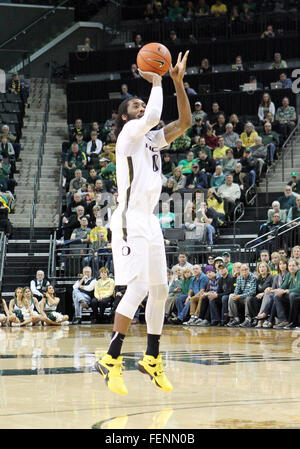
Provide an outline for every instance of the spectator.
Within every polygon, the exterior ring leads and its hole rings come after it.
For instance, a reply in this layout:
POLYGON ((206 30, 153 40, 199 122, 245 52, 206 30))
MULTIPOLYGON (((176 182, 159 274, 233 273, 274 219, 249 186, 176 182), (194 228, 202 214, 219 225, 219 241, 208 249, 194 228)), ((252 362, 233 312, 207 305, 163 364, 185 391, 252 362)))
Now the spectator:
POLYGON ((210 11, 209 8, 210 7, 206 4, 206 0, 199 0, 196 7, 195 17, 201 17, 208 16, 210 11))
POLYGON ((237 201, 240 198, 241 194, 241 190, 238 184, 234 183, 233 182, 233 177, 231 174, 227 174, 225 179, 225 183, 220 186, 218 190, 218 194, 224 199, 225 209, 226 211, 230 216, 233 211, 237 201))
POLYGON ((171 149, 178 152, 183 152, 189 149, 191 145, 191 138, 184 132, 183 134, 175 139, 171 145, 171 149))
POLYGON ((200 151, 204 151, 210 159, 211 157, 212 159, 212 152, 211 148, 206 145, 204 137, 200 137, 198 144, 192 146, 192 151, 194 151, 195 156, 197 155, 196 152, 198 153, 198 157, 200 158, 200 151))
POLYGON ((134 63, 135 64, 131 64, 130 74, 130 78, 133 79, 138 79, 140 78, 140 74, 139 74, 137 65, 134 63))
POLYGON ((194 212, 195 207, 193 203, 194 202, 188 201, 186 204, 184 211, 182 229, 184 229, 188 231, 192 231, 196 228, 195 219, 195 210, 194 212))
POLYGON ((166 19, 167 14, 163 7, 161 2, 155 2, 154 7, 154 18, 155 22, 160 22, 166 19))
POLYGON ((167 178, 166 184, 162 186, 162 193, 166 193, 171 196, 174 192, 178 190, 177 183, 173 180, 175 179, 167 178))
POLYGON ((262 97, 262 99, 260 105, 258 109, 258 115, 259 119, 263 124, 267 122, 266 115, 269 111, 270 112, 274 115, 275 115, 275 106, 273 102, 271 100, 270 94, 268 93, 264 93, 262 97))
POLYGON ((196 116, 199 117, 200 115, 200 119, 202 120, 202 123, 205 123, 206 121, 207 115, 202 109, 202 104, 200 101, 196 101, 194 105, 195 110, 194 111, 192 114, 192 125, 196 124, 195 123, 196 116))
POLYGON ((77 212, 76 211, 76 210, 79 205, 83 206, 85 210, 86 206, 86 203, 79 192, 75 192, 73 196, 73 199, 69 205, 66 209, 64 215, 65 217, 69 217, 77 212))
POLYGON ((67 205, 69 205, 72 200, 72 196, 81 188, 83 183, 86 183, 86 179, 82 177, 82 172, 80 169, 76 169, 74 175, 75 173, 75 178, 73 178, 70 182, 68 196, 69 200, 67 205))
POLYGON ((226 151, 230 148, 227 146, 225 146, 223 137, 219 137, 218 141, 219 143, 218 147, 213 151, 213 159, 216 160, 216 163, 221 163, 221 160, 225 158, 226 156, 226 151))
POLYGON ((134 39, 135 45, 137 48, 141 48, 144 44, 142 40, 142 36, 139 34, 137 34, 134 39))
POLYGON ((217 102, 213 102, 212 105, 212 112, 207 115, 207 117, 208 125, 213 126, 217 123, 217 121, 219 114, 223 114, 224 116, 224 112, 220 110, 219 105, 217 102))
POLYGON ((71 147, 71 149, 68 154, 64 165, 64 175, 68 183, 74 178, 75 172, 77 168, 81 169, 85 168, 86 164, 86 157, 84 153, 80 151, 79 150, 77 143, 73 143, 71 147))
POLYGON ((170 154, 168 153, 164 153, 162 156, 162 174, 167 177, 169 177, 172 175, 174 168, 175 170, 175 166, 174 162, 171 161, 170 154))
POLYGON ((115 283, 113 279, 108 277, 109 272, 107 268, 102 267, 99 271, 100 279, 96 281, 95 285, 94 296, 94 300, 97 299, 97 306, 99 309, 99 322, 101 323, 103 320, 105 309, 110 306, 112 306, 115 286, 115 283))
POLYGON ((180 2, 179 0, 175 0, 174 5, 173 7, 170 7, 168 16, 171 21, 173 22, 182 21, 183 19, 184 10, 182 6, 181 8, 180 2))
POLYGON ((77 145, 78 143, 79 151, 83 152, 86 156, 87 147, 87 143, 83 140, 83 134, 80 130, 76 135, 75 138, 77 145))
POLYGON ((74 141, 76 140, 76 135, 81 132, 83 135, 84 140, 86 137, 86 132, 84 127, 83 126, 82 120, 79 118, 75 120, 75 124, 73 128, 71 130, 71 140, 74 141))
POLYGON ((100 136, 101 132, 100 128, 99 123, 95 121, 95 122, 92 123, 92 126, 90 131, 93 132, 91 131, 96 131, 97 133, 98 139, 100 136))
POLYGON ((287 217, 287 223, 290 223, 290 226, 293 226, 299 224, 299 221, 294 222, 294 220, 298 219, 300 216, 300 197, 299 195, 296 199, 296 205, 290 208, 287 217))
POLYGON ((13 176, 14 173, 18 173, 20 172, 16 170, 16 161, 14 148, 11 142, 9 142, 7 136, 3 135, 1 138, 0 153, 3 157, 3 161, 5 165, 10 166, 10 172, 13 176))
POLYGON ((268 148, 262 144, 262 138, 259 136, 254 137, 255 145, 251 147, 251 151, 252 157, 258 161, 259 165, 259 175, 261 174, 263 166, 267 166, 265 165, 270 162, 273 163, 274 159, 275 148, 273 146, 272 148, 272 152, 270 148, 268 153, 268 148))
POLYGON ((218 145, 218 139, 215 134, 215 132, 211 126, 209 124, 207 127, 205 138, 204 136, 206 145, 212 149, 215 149, 218 145))
POLYGON ((188 262, 188 258, 186 254, 181 252, 178 255, 178 263, 173 266, 172 269, 173 275, 175 271, 175 269, 180 268, 181 270, 192 269, 193 267, 193 265, 192 264, 188 262))
POLYGON ((196 211, 201 213, 201 217, 199 221, 197 216, 196 215, 195 224, 202 223, 206 224, 205 225, 206 236, 208 245, 213 245, 214 243, 213 239, 216 233, 216 231, 218 227, 218 216, 214 209, 208 209, 207 205, 204 201, 201 205, 200 210, 196 211))
POLYGON ((46 289, 40 302, 40 310, 44 325, 54 325, 58 326, 65 325, 69 325, 69 319, 68 315, 63 315, 56 310, 60 302, 60 298, 55 296, 56 294, 53 286, 49 285, 46 289))
POLYGON ((203 58, 205 59, 202 59, 199 71, 200 75, 201 74, 211 73, 212 72, 212 68, 207 58, 203 58))
POLYGON ((225 132, 226 131, 225 118, 224 114, 220 113, 217 118, 217 123, 213 126, 215 133, 217 137, 221 137, 225 132))
MULTIPOLYGON (((286 73, 282 72, 280 75, 279 83, 280 82, 282 83, 282 87, 283 89, 287 89, 292 88, 292 81, 291 79, 287 77, 286 73)), ((274 114, 275 116, 275 113, 274 114)))
POLYGON ((182 174, 182 168, 180 167, 176 167, 173 172, 173 176, 170 177, 170 180, 173 180, 177 185, 177 189, 179 190, 184 188, 186 184, 186 176, 182 174))
MULTIPOLYGON (((169 286, 169 292, 168 297, 165 304, 165 317, 167 321, 170 316, 175 306, 176 301, 182 293, 182 286, 183 280, 182 275, 182 271, 181 269, 177 267, 174 271, 173 279, 172 280, 169 286)), ((189 273, 190 273, 190 277, 192 276, 192 272, 189 270, 184 270, 189 273)))
POLYGON ((4 134, 7 138, 8 142, 12 143, 15 152, 15 156, 17 161, 21 161, 21 159, 19 157, 21 149, 21 147, 20 143, 17 143, 17 137, 13 134, 10 132, 9 127, 8 125, 3 125, 2 127, 2 131, 0 134, 1 138, 4 134))
POLYGON ((157 215, 158 219, 163 230, 164 229, 174 228, 175 220, 175 214, 171 212, 170 211, 170 207, 168 203, 167 202, 163 202, 162 205, 162 212, 157 215))
POLYGON ((289 99, 285 96, 282 101, 282 106, 277 109, 275 117, 277 121, 278 119, 279 125, 279 129, 281 133, 285 136, 287 136, 290 131, 295 127, 296 123, 296 112, 294 107, 293 106, 289 106, 289 99))
POLYGON ((206 189, 208 185, 207 177, 206 173, 199 170, 199 166, 197 162, 193 162, 192 167, 192 173, 187 175, 186 178, 186 188, 191 190, 200 189, 206 189))
POLYGON ((219 326, 220 322, 216 320, 211 319, 210 308, 210 303, 217 298, 218 281, 216 275, 216 273, 213 266, 206 266, 204 271, 207 276, 209 280, 208 284, 207 284, 206 288, 201 297, 201 305, 199 313, 199 317, 195 325, 203 327, 212 326, 219 326))
POLYGON ((194 19, 195 13, 194 6, 192 1, 188 1, 186 5, 186 8, 184 14, 185 17, 183 18, 187 21, 190 21, 194 19))
POLYGON ((272 25, 268 25, 266 29, 261 35, 261 39, 268 38, 274 38, 275 36, 275 34, 273 30, 273 26, 272 25))
POLYGON ((75 208, 75 215, 73 212, 68 218, 67 216, 63 216, 62 221, 63 225, 62 226, 62 232, 63 236, 62 240, 67 239, 65 240, 69 240, 74 229, 80 227, 80 221, 83 216, 84 216, 85 210, 84 206, 81 205, 75 208))
POLYGON ((244 4, 243 6, 243 10, 240 15, 240 18, 241 22, 247 23, 251 23, 252 22, 254 18, 254 14, 250 9, 249 5, 248 4, 244 4))
POLYGON ((288 212, 290 208, 295 206, 296 205, 296 201, 295 197, 292 193, 292 187, 288 185, 286 185, 284 189, 284 195, 279 197, 278 200, 279 204, 280 202, 280 207, 282 210, 286 210, 286 212, 288 212))
MULTIPOLYGON (((105 189, 105 185, 102 179, 97 179, 95 182, 95 195, 99 194, 100 192, 100 194, 106 191, 105 189)), ((101 160, 100 161, 101 163, 101 160)))
POLYGON ((94 296, 94 292, 96 280, 95 278, 92 278, 92 271, 90 267, 84 267, 81 278, 74 283, 73 288, 73 295, 72 293, 73 303, 75 308, 75 312, 72 324, 80 324, 82 316, 82 307, 91 307, 93 311, 92 314, 92 323, 94 323, 97 317, 97 302, 92 300, 94 296))
MULTIPOLYGON (((257 266, 257 285, 256 296, 252 300, 252 314, 256 310, 255 316, 261 307, 264 296, 271 290, 268 289, 272 288, 273 281, 273 277, 271 273, 270 267, 267 263, 263 262, 259 262, 257 266)), ((256 315, 253 321, 257 323, 255 327, 260 328, 262 327, 262 320, 257 321, 256 315)))
POLYGON ((280 255, 279 252, 272 252, 271 257, 271 261, 269 264, 270 270, 272 275, 275 276, 278 274, 279 270, 280 255))
POLYGON ((257 176, 259 171, 257 159, 252 156, 252 153, 251 148, 246 148, 245 153, 245 157, 242 158, 240 162, 241 162, 242 166, 242 173, 246 174, 247 177, 248 175, 250 185, 252 185, 256 183, 257 176))
POLYGON ((181 40, 178 38, 175 30, 172 30, 170 33, 168 43, 168 45, 179 45, 181 44, 181 40))
POLYGON ((233 115, 232 113, 229 119, 229 124, 230 122, 233 126, 233 132, 237 133, 239 136, 244 130, 244 124, 241 122, 240 122, 238 117, 237 114, 234 113, 233 115))
POLYGON ((104 145, 102 155, 107 158, 109 159, 109 161, 115 164, 116 164, 116 156, 114 151, 112 151, 110 146, 106 145, 104 145))
POLYGON ((280 205, 279 201, 273 201, 272 204, 272 209, 269 209, 268 211, 268 215, 267 222, 270 223, 272 222, 272 218, 274 214, 274 213, 278 213, 280 217, 280 221, 283 223, 286 223, 287 215, 287 214, 286 210, 284 210, 280 209, 280 205))
POLYGON ((264 125, 264 130, 261 134, 262 144, 267 147, 268 152, 270 161, 273 163, 276 150, 276 147, 280 146, 279 145, 279 138, 278 134, 274 131, 272 129, 272 124, 267 121, 264 125))
POLYGON ((242 173, 242 164, 239 162, 237 162, 234 168, 233 178, 233 182, 240 186, 241 192, 241 194, 243 194, 245 189, 246 189, 251 186, 249 184, 248 186, 249 180, 242 173))
POLYGON ((10 92, 20 96, 25 106, 28 106, 28 102, 29 92, 30 87, 29 83, 24 80, 26 79, 21 78, 20 80, 18 73, 14 73, 11 81, 8 88, 10 92))
POLYGON ((297 326, 298 322, 298 318, 300 291, 300 277, 299 264, 295 259, 291 258, 288 263, 288 273, 283 283, 280 288, 274 290, 275 295, 274 299, 278 320, 278 324, 274 326, 274 328, 281 329, 292 329, 297 326))
POLYGON ((210 187, 215 187, 219 188, 221 185, 225 183, 225 176, 222 170, 222 165, 216 165, 215 172, 212 176, 210 182, 210 187))
POLYGON ((255 144, 254 139, 258 134, 255 130, 255 129, 252 123, 251 122, 247 122, 245 126, 244 132, 241 135, 242 145, 247 148, 252 146, 255 144))
POLYGON ((249 77, 249 84, 253 84, 253 90, 263 90, 263 84, 257 81, 257 77, 254 75, 253 75, 249 77))
MULTIPOLYGON (((205 135, 206 131, 206 127, 205 123, 204 125, 200 116, 196 116, 195 119, 195 124, 188 130, 189 134, 190 139, 191 137, 192 142, 198 144, 201 136, 205 135)), ((205 141, 204 139, 204 143, 205 145, 205 141)))
POLYGON ((91 139, 87 144, 87 151, 86 149, 87 159, 89 164, 94 166, 98 166, 99 156, 101 152, 102 148, 102 141, 99 139, 96 131, 92 131, 91 134, 91 139))
POLYGON ((205 172, 208 178, 209 181, 215 170, 216 166, 214 159, 208 156, 206 151, 204 150, 200 150, 199 154, 199 158, 198 163, 200 171, 205 172))
POLYGON ((243 327, 252 327, 254 314, 252 306, 253 297, 256 295, 257 281, 255 276, 250 271, 248 264, 241 264, 240 274, 241 273, 237 280, 236 286, 233 294, 230 294, 228 303, 229 315, 230 319, 226 327, 235 327, 239 325, 243 327), (238 306, 245 308, 245 318, 244 322, 240 325, 240 320, 238 306))
POLYGON ((0 190, 5 191, 3 192, 9 191, 13 194, 14 194, 14 190, 17 183, 14 179, 9 177, 11 172, 10 167, 6 165, 3 161, 3 157, 0 153, 0 190))
POLYGON ((218 282, 217 295, 214 299, 210 301, 210 313, 212 322, 218 322, 221 326, 225 326, 229 320, 228 311, 228 307, 229 295, 234 292, 234 284, 235 280, 232 275, 229 274, 227 266, 222 262, 221 262, 218 267, 220 275, 218 282))
POLYGON ((92 46, 91 41, 89 37, 86 37, 84 41, 84 45, 86 50, 84 50, 88 52, 92 51, 95 51, 95 49, 93 45, 92 46))
MULTIPOLYGON (((111 246, 109 242, 107 241, 107 229, 96 226, 91 232, 97 229, 103 229, 106 231, 98 231, 94 236, 93 242, 90 236, 89 256, 85 257, 83 263, 84 266, 90 266, 92 269, 93 277, 97 277, 99 270, 99 266, 105 266, 110 265, 111 257, 107 255, 107 252, 110 252, 111 246), (105 236, 105 232, 106 234, 106 239, 105 236)), ((96 222, 99 220, 102 224, 102 220, 97 218, 96 222)))
POLYGON ((111 118, 107 119, 104 124, 104 129, 107 130, 111 130, 111 129, 115 122, 115 120, 117 116, 117 110, 113 109, 112 108, 111 118))
POLYGON ((38 299, 39 301, 43 296, 43 295, 46 290, 47 286, 51 285, 50 284, 50 283, 45 277, 44 271, 40 270, 39 269, 36 273, 36 277, 30 283, 30 289, 34 297, 38 299))
POLYGON ((234 159, 239 160, 244 157, 246 148, 242 145, 242 141, 241 139, 237 139, 236 144, 236 148, 233 149, 234 159))
POLYGON ((210 11, 210 12, 213 16, 217 18, 223 16, 225 16, 227 12, 227 8, 226 4, 222 3, 222 1, 220 0, 215 0, 215 3, 211 6, 210 11))
POLYGON ((101 180, 101 178, 97 173, 96 169, 93 167, 92 166, 89 170, 89 174, 86 179, 86 182, 92 184, 96 184, 97 179, 98 180, 101 180))
POLYGON ((270 69, 280 69, 287 68, 287 64, 286 61, 281 59, 281 54, 277 52, 277 53, 274 54, 274 61, 269 68, 270 69))
POLYGON ((231 148, 235 148, 236 147, 236 143, 239 138, 239 135, 235 132, 233 131, 233 127, 232 123, 227 123, 225 127, 226 131, 223 135, 222 137, 224 138, 224 144, 229 147, 231 148))
MULTIPOLYGON (((113 191, 118 189, 116 189, 116 165, 107 158, 103 156, 100 160, 101 172, 100 170, 101 176, 105 181, 105 184, 107 191, 113 192, 113 191)), ((99 180, 97 180, 95 186, 97 190, 97 181, 99 185, 99 180)))
MULTIPOLYGON (((154 16, 153 7, 151 3, 147 3, 146 6, 144 13, 144 18, 147 23, 151 23, 153 22, 154 16)), ((138 45, 135 46, 139 47, 138 45)))
POLYGON ((192 88, 190 86, 188 82, 184 82, 184 87, 185 91, 188 96, 193 96, 197 95, 196 91, 192 88))
POLYGON ((122 84, 121 87, 121 99, 123 100, 128 99, 133 97, 133 95, 128 92, 128 86, 126 84, 122 84))
POLYGON ((291 258, 295 259, 298 263, 299 265, 300 261, 300 246, 296 245, 298 246, 294 246, 291 251, 291 258))
POLYGON ((220 196, 216 193, 215 188, 211 187, 209 190, 208 188, 206 202, 209 209, 213 209, 217 214, 218 218, 218 224, 221 225, 226 221, 224 205, 224 202, 220 196))
POLYGON ((208 282, 208 278, 202 271, 200 265, 194 265, 192 269, 194 275, 191 281, 189 288, 188 295, 181 295, 176 302, 178 316, 170 320, 172 324, 182 324, 184 320, 188 315, 190 313, 195 319, 195 325, 198 318, 197 309, 194 311, 193 309, 196 305, 199 314, 201 304, 200 299, 203 292, 206 287, 208 282), (193 304, 193 306, 190 311, 190 304, 193 304))
POLYGON ((194 154, 193 151, 188 151, 186 157, 187 158, 180 161, 179 160, 178 167, 180 167, 182 169, 182 173, 185 175, 191 174, 192 172, 192 164, 198 161, 194 158, 194 154))
POLYGON ((80 227, 76 228, 72 231, 71 238, 68 240, 65 239, 64 242, 59 242, 64 246, 66 246, 72 244, 76 244, 78 249, 78 244, 80 249, 87 248, 87 244, 89 243, 90 239, 90 233, 91 229, 88 226, 88 218, 84 216, 83 216, 79 219, 80 227))
POLYGON ((235 64, 232 65, 232 70, 239 71, 244 71, 248 70, 248 66, 244 63, 243 64, 242 57, 239 55, 237 55, 235 60, 235 64))
POLYGON ((235 166, 237 162, 233 157, 233 150, 230 148, 226 150, 226 156, 223 160, 222 158, 222 167, 224 175, 228 174, 233 174, 235 171, 235 166))
POLYGON ((291 175, 291 181, 289 181, 287 185, 288 185, 292 187, 293 195, 297 198, 300 193, 300 180, 297 181, 298 173, 296 172, 292 172, 291 175))

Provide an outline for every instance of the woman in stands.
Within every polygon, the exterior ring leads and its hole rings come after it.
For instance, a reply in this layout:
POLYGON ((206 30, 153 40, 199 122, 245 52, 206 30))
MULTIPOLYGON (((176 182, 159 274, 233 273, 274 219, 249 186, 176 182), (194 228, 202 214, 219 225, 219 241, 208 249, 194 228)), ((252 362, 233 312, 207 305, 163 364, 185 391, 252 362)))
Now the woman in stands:
POLYGON ((21 326, 32 326, 32 320, 30 311, 27 303, 24 298, 23 292, 23 288, 19 287, 15 290, 14 296, 11 300, 9 304, 9 321, 12 327, 21 326))
POLYGON ((2 297, 0 300, 0 326, 7 325, 9 321, 9 313, 6 302, 2 297))
POLYGON ((247 148, 255 145, 255 143, 254 138, 258 136, 258 134, 255 130, 254 126, 251 122, 247 122, 245 126, 244 131, 241 135, 242 145, 247 148))
POLYGON ((183 189, 184 189, 186 182, 186 176, 182 174, 182 168, 180 167, 176 167, 173 172, 173 176, 170 177, 170 179, 173 179, 177 184, 177 186, 178 190, 183 189))
MULTIPOLYGON (((268 290, 266 290, 272 287, 273 278, 269 265, 265 262, 259 262, 257 266, 257 286, 256 295, 254 299, 253 297, 253 305, 255 309, 256 307, 256 312, 257 314, 257 310, 261 304, 264 296, 268 290)), ((257 325, 255 326, 259 328, 262 327, 262 322, 263 321, 259 320, 257 325)))
POLYGON ((67 325, 69 324, 68 318, 69 319, 68 315, 63 315, 56 311, 60 301, 60 298, 56 297, 54 289, 52 285, 49 285, 46 290, 39 305, 40 307, 41 314, 44 320, 44 325, 52 325, 56 326, 67 325))
POLYGON ((219 225, 223 225, 226 220, 225 214, 224 203, 223 199, 219 196, 217 194, 215 188, 209 188, 207 192, 207 196, 206 201, 208 208, 211 208, 215 210, 218 216, 219 220, 219 225))
POLYGON ((212 71, 212 67, 211 67, 209 62, 208 59, 204 58, 203 60, 202 58, 201 65, 199 71, 200 75, 201 74, 211 73, 212 71))
POLYGON ((291 254, 291 258, 296 260, 298 263, 299 265, 300 263, 300 246, 294 246, 292 249, 291 254))
POLYGON ((196 226, 194 222, 195 218, 195 208, 194 204, 190 201, 188 201, 184 210, 184 212, 182 228, 186 230, 193 230, 196 226))
POLYGON ((162 189, 162 193, 166 193, 170 195, 176 191, 178 190, 177 184, 175 180, 170 178, 168 178, 165 185, 163 185, 162 189))
POLYGON ((240 271, 241 267, 242 264, 239 262, 235 262, 233 265, 233 267, 232 276, 237 279, 240 275, 240 271))
POLYGON ((171 161, 170 154, 168 153, 164 153, 162 157, 162 173, 165 177, 169 178, 168 177, 172 176, 173 170, 175 169, 175 165, 174 162, 171 161))
POLYGON ((273 252, 271 255, 271 261, 269 264, 271 272, 272 275, 274 276, 278 275, 279 271, 279 264, 281 256, 280 256, 279 252, 273 252))
POLYGON ((268 93, 264 93, 262 97, 262 99, 258 109, 258 116, 261 124, 264 125, 264 124, 267 120, 267 113, 271 112, 274 117, 275 113, 275 106, 273 102, 271 100, 270 94, 268 93))
POLYGON ((41 324, 42 320, 42 316, 40 310, 38 301, 33 295, 30 288, 28 287, 24 287, 23 292, 23 300, 25 304, 29 307, 30 315, 31 315, 32 325, 39 324, 41 324))
POLYGON ((276 307, 275 307, 273 290, 280 288, 284 281, 288 272, 288 263, 286 259, 280 258, 279 262, 278 271, 278 275, 274 276, 273 279, 272 286, 267 288, 265 291, 259 313, 255 318, 258 320, 264 320, 262 327, 267 328, 272 328, 274 324, 274 320, 276 315, 276 307))
POLYGON ((238 114, 232 113, 229 119, 229 124, 230 122, 233 126, 233 132, 237 133, 239 136, 244 130, 244 125, 239 119, 237 115, 238 114))

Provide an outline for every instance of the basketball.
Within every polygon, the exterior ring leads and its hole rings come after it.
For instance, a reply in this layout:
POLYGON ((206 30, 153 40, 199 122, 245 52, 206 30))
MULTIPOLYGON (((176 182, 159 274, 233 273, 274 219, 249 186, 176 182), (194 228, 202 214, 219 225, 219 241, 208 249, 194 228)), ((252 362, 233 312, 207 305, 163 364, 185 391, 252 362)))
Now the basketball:
POLYGON ((149 72, 153 72, 158 74, 162 76, 167 73, 170 68, 172 61, 171 55, 167 47, 159 43, 150 43, 143 46, 138 53, 137 58, 137 65, 140 70, 149 72))

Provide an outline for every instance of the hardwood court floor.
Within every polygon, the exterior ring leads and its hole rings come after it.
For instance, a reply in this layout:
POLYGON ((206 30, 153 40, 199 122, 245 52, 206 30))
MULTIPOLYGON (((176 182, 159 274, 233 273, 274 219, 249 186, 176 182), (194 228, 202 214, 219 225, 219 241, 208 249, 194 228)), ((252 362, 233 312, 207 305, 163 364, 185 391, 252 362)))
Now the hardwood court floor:
POLYGON ((0 328, 0 428, 49 428, 54 429, 89 428, 150 428, 154 429, 171 428, 300 428, 300 332, 290 331, 247 329, 203 328, 172 326, 165 326, 161 346, 166 362, 166 371, 174 386, 174 391, 170 393, 161 392, 151 383, 149 378, 136 370, 135 363, 145 348, 146 329, 144 325, 132 326, 124 345, 125 372, 124 378, 129 391, 128 396, 123 397, 115 395, 108 390, 102 377, 93 370, 95 348, 106 350, 110 339, 112 325, 79 325, 68 329, 47 327, 19 328, 0 328))

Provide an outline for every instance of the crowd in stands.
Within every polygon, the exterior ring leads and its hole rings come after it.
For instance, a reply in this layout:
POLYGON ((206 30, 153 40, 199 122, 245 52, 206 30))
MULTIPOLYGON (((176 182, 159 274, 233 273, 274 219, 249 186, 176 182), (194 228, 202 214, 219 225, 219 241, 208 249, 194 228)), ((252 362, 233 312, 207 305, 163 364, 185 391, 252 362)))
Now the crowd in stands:
MULTIPOLYGON (((8 238, 12 236, 13 228, 9 218, 9 213, 14 213, 16 201, 15 188, 17 184, 14 175, 20 173, 16 166, 16 162, 21 161, 20 152, 22 148, 20 142, 20 136, 14 131, 10 129, 10 126, 2 122, 0 129, 0 231, 4 232, 8 238)), ((8 95, 12 94, 21 99, 22 109, 21 115, 24 115, 24 108, 29 107, 28 100, 30 88, 30 83, 26 80, 18 75, 18 73, 14 73, 11 79, 7 81, 6 90, 8 95)), ((6 102, 9 104, 12 99, 6 97, 6 94, 2 94, 4 98, 0 100, 6 102)))

